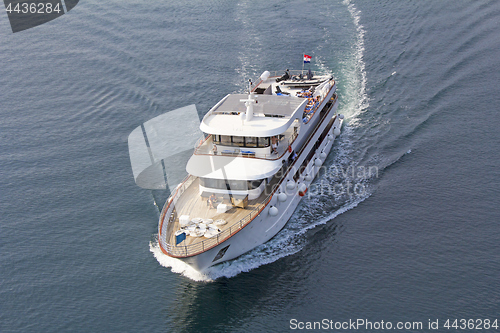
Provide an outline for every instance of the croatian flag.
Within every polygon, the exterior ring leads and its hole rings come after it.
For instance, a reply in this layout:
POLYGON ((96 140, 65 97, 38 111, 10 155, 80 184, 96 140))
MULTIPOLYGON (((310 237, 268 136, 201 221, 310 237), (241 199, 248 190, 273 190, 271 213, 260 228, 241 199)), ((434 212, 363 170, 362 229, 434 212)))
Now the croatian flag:
POLYGON ((304 54, 304 63, 310 63, 311 57, 311 56, 304 54))

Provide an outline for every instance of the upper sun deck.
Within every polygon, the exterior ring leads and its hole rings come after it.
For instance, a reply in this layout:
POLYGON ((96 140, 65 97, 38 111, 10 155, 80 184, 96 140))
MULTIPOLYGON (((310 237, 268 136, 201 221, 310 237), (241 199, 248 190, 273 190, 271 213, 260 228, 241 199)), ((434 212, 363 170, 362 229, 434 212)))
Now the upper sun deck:
POLYGON ((207 113, 200 124, 200 128, 204 133, 220 135, 237 136, 268 137, 281 134, 288 129, 294 120, 303 118, 304 113, 312 99, 318 98, 322 101, 335 83, 331 75, 319 75, 311 72, 297 71, 287 71, 281 78, 275 75, 270 76, 269 71, 267 76, 263 77, 253 89, 251 94, 230 94, 225 97, 207 113), (302 93, 307 89, 308 94, 302 93))
POLYGON ((249 95, 245 94, 229 94, 208 112, 200 124, 200 128, 203 132, 211 134, 238 136, 267 137, 280 134, 287 130, 295 119, 300 119, 307 103, 307 100, 298 97, 271 95, 252 95, 251 98, 256 102, 252 102, 253 112, 251 119, 245 119, 242 115, 247 117, 247 105, 244 103, 249 99, 249 95))

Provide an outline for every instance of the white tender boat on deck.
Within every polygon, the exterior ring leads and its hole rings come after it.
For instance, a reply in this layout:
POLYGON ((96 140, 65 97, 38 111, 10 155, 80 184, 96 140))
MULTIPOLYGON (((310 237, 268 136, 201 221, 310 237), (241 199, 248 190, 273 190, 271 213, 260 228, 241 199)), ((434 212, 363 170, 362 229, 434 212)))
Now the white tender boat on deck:
POLYGON ((289 73, 287 69, 284 76, 272 75, 266 71, 255 86, 250 83, 249 94, 228 94, 206 114, 201 122, 200 129, 205 135, 198 144, 186 167, 189 176, 174 190, 162 209, 159 222, 158 239, 161 251, 167 255, 182 260, 197 270, 202 271, 211 266, 237 257, 272 238, 284 227, 313 180, 327 156, 342 125, 343 116, 335 114, 338 104, 335 81, 331 75, 320 75, 309 72, 306 76, 300 71, 289 73))

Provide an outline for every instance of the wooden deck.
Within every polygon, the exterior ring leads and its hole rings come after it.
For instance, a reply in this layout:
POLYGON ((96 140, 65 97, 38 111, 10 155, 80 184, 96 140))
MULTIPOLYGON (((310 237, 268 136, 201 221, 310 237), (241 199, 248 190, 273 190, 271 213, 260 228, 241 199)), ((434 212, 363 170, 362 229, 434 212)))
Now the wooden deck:
MULTIPOLYGON (((177 246, 174 233, 180 229, 179 217, 183 215, 188 215, 190 220, 194 218, 211 219, 215 221, 219 219, 224 219, 228 223, 222 226, 218 226, 222 233, 241 220, 249 215, 253 210, 260 208, 270 192, 269 190, 274 182, 266 186, 266 190, 256 199, 248 201, 248 205, 245 208, 235 207, 234 206, 225 213, 218 213, 216 208, 210 208, 206 201, 209 198, 203 197, 199 194, 199 178, 196 179, 179 198, 175 205, 176 217, 174 222, 168 224, 167 235, 167 242, 173 246, 177 246)), ((179 248, 206 240, 208 238, 200 237, 187 236, 185 240, 178 244, 179 248)), ((231 204, 229 200, 217 197, 218 201, 216 205, 220 203, 231 204)))

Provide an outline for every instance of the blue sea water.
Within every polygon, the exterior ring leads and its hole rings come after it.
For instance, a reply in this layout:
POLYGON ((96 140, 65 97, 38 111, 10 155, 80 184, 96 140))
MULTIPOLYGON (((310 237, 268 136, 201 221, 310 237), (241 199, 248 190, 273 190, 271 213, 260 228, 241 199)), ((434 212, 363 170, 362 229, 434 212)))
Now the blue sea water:
MULTIPOLYGON (((498 29, 500 3, 492 1, 281 1, 108 1, 82 0, 69 14, 36 28, 12 34, 5 13, 0 18, 0 332, 258 332, 290 332, 290 319, 305 322, 327 319, 340 322, 361 319, 377 322, 422 322, 424 327, 400 331, 425 332, 429 321, 439 320, 439 332, 451 331, 443 327, 447 319, 500 319, 500 217, 499 128, 500 36, 498 29), (213 268, 208 274, 199 275, 160 253, 156 244, 158 211, 151 193, 134 185, 127 147, 127 135, 141 123, 165 112, 195 103, 201 116, 226 93, 243 91, 246 80, 268 70, 302 67, 302 53, 312 55, 312 68, 333 73, 338 81, 339 111, 347 116, 342 133, 325 163, 328 169, 318 177, 309 197, 305 197, 285 228, 269 242, 231 262, 213 268), (332 193, 322 189, 348 187, 357 191, 332 193)), ((361 327, 360 331, 382 331, 361 327)))

